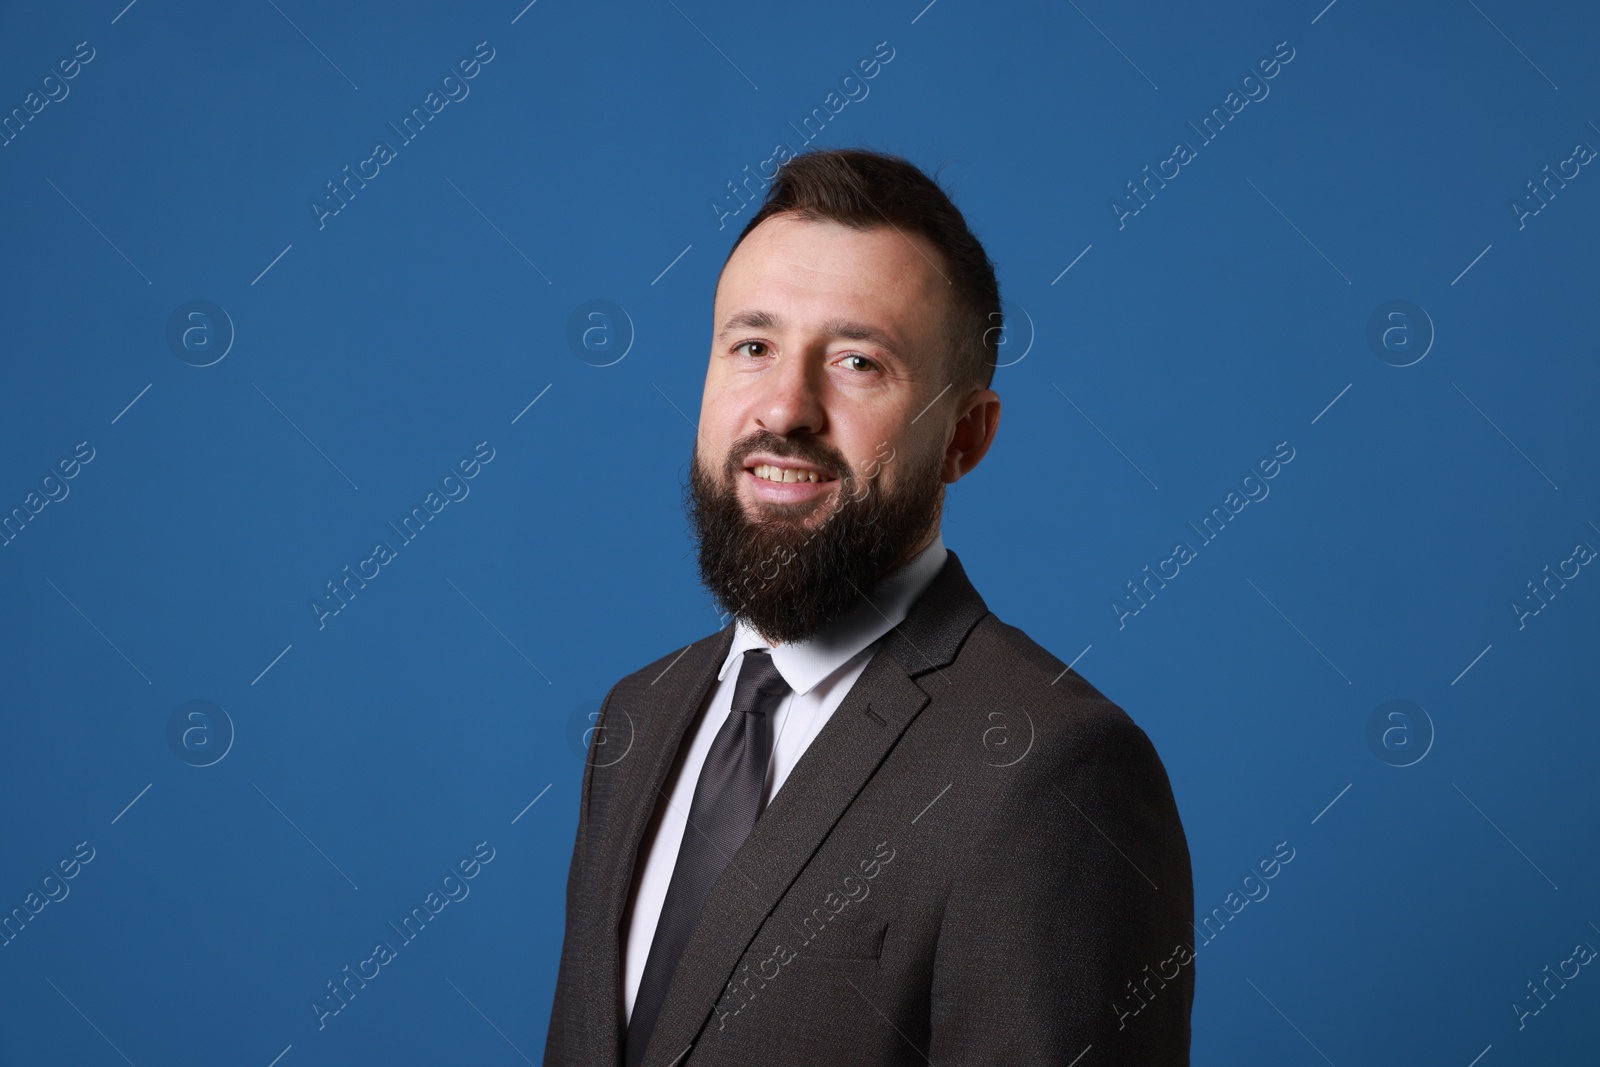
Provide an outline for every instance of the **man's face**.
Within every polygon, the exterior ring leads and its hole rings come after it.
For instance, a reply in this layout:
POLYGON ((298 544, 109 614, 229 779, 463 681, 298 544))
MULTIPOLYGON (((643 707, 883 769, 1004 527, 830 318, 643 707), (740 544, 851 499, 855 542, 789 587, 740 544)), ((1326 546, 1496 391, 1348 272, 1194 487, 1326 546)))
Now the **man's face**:
POLYGON ((939 252, 923 238, 885 226, 862 231, 831 222, 810 222, 779 214, 762 223, 738 246, 724 269, 714 304, 714 333, 689 488, 689 511, 699 541, 701 578, 728 610, 747 619, 771 641, 794 641, 809 637, 932 539, 943 503, 943 486, 966 468, 946 456, 966 387, 954 387, 947 374, 950 342, 945 330, 950 301, 939 252))

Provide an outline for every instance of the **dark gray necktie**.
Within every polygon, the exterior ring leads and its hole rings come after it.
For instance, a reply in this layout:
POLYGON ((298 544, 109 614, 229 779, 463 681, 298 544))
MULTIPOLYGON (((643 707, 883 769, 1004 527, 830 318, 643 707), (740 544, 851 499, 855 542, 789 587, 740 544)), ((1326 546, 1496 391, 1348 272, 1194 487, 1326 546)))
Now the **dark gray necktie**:
POLYGON ((765 775, 773 748, 773 715, 790 689, 771 660, 769 650, 760 647, 744 653, 728 717, 715 736, 696 785, 680 849, 634 1003, 626 1037, 626 1067, 641 1065, 674 973, 711 888, 749 834, 762 809, 765 775))

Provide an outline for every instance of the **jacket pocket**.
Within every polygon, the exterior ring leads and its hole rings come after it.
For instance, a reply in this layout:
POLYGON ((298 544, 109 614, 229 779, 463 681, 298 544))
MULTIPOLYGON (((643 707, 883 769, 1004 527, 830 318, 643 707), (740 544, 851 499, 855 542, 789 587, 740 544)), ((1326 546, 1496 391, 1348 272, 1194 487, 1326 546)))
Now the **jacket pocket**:
POLYGON ((800 959, 810 958, 821 961, 855 960, 877 962, 881 957, 889 925, 881 920, 854 921, 836 920, 823 930, 811 941, 798 948, 800 959))

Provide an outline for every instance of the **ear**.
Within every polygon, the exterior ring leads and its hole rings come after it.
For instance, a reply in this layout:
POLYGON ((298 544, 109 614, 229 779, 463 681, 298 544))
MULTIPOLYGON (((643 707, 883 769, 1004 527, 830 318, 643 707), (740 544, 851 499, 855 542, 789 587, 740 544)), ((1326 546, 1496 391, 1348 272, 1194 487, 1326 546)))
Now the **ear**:
POLYGON ((1001 403, 998 394, 989 388, 972 392, 962 404, 945 451, 942 476, 945 483, 954 483, 978 465, 989 449, 996 435, 1000 419, 1001 403))

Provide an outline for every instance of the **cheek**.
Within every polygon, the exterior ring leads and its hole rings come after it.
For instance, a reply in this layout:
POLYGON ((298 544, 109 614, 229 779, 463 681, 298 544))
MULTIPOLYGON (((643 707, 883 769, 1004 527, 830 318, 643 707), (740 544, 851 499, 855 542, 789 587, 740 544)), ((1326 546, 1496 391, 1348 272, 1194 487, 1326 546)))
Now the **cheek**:
POLYGON ((729 422, 709 401, 702 408, 695 435, 695 449, 702 465, 712 473, 720 472, 728 454, 738 435, 738 425, 729 422))
POLYGON ((936 413, 931 409, 924 418, 914 423, 921 406, 902 411, 899 406, 834 403, 828 404, 828 421, 835 444, 857 472, 867 472, 878 466, 886 473, 900 462, 909 449, 925 448, 927 443, 924 439, 925 423, 930 423, 936 413))
MULTIPOLYGON (((920 422, 902 430, 895 436, 885 434, 875 442, 875 457, 881 468, 879 477, 887 486, 899 488, 913 481, 924 481, 930 469, 936 470, 942 467, 943 455, 942 441, 920 432, 922 426, 920 422)), ((931 420, 936 413, 930 410, 923 421, 931 420)))
POLYGON ((698 438, 702 440, 708 453, 724 458, 738 441, 758 430, 756 423, 761 411, 752 396, 708 383, 698 414, 674 397, 674 402, 683 409, 682 414, 691 420, 696 420, 698 438))
MULTIPOLYGON (((741 413, 738 398, 725 386, 719 382, 714 371, 708 374, 702 395, 697 425, 699 436, 725 449, 732 441, 737 429, 738 417, 741 413)), ((691 419, 695 419, 695 413, 685 407, 683 413, 691 419)), ((683 401, 673 401, 681 406, 683 401)))

